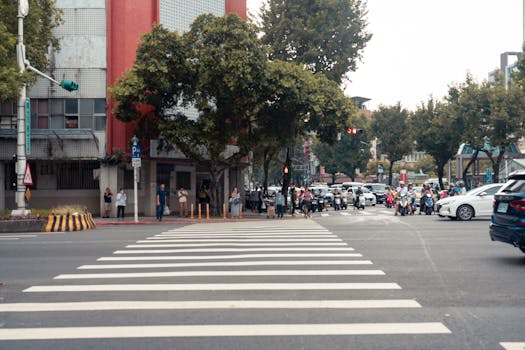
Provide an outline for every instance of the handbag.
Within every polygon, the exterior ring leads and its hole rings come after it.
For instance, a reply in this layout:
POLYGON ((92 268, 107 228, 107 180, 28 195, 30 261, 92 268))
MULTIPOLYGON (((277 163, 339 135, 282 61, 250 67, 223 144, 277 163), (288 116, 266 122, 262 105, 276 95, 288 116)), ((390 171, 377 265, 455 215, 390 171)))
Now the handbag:
POLYGON ((165 205, 163 213, 163 215, 170 215, 170 210, 168 206, 169 205, 165 205))

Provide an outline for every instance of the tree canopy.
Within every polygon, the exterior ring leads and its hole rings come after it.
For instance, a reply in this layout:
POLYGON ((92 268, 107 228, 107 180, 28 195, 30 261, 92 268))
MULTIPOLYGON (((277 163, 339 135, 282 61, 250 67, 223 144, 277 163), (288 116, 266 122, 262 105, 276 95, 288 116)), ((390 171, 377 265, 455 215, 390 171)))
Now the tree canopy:
POLYGON ((361 58, 362 51, 372 36, 366 31, 367 22, 365 17, 367 13, 365 3, 360 0, 312 0, 308 1, 300 0, 269 0, 261 11, 261 23, 260 28, 263 33, 262 40, 271 47, 270 58, 296 62, 303 64, 314 73, 322 72, 330 79, 338 83, 342 81, 346 73, 355 70, 357 61, 361 58))
MULTIPOLYGON (((0 103, 11 101, 15 101, 18 97, 20 89, 23 83, 32 83, 35 79, 34 74, 28 72, 24 76, 20 76, 17 60, 16 50, 18 30, 18 1, 0 0, 0 103)), ((24 42, 26 49, 26 58, 30 61, 31 65, 44 72, 50 63, 47 54, 50 46, 55 50, 59 50, 59 39, 53 35, 52 30, 62 23, 61 11, 55 7, 55 0, 35 0, 30 2, 30 10, 24 21, 24 42)))

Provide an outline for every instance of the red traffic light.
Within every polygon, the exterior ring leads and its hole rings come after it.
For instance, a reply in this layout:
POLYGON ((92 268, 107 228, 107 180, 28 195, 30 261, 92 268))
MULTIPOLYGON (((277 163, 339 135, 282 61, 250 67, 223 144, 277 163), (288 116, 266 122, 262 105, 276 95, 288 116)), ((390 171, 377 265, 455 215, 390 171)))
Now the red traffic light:
POLYGON ((363 132, 363 129, 355 128, 348 128, 347 131, 348 134, 357 135, 363 132))
POLYGON ((289 172, 289 170, 287 166, 284 166, 283 169, 283 174, 288 174, 289 172))

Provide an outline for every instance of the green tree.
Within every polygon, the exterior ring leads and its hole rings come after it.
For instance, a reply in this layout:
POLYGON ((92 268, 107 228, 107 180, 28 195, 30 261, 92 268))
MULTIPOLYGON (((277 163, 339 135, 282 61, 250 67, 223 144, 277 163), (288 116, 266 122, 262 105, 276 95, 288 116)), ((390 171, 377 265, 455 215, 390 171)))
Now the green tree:
POLYGON ((397 105, 391 106, 380 106, 378 111, 374 112, 371 128, 372 134, 379 139, 381 146, 381 152, 387 156, 389 161, 389 185, 392 185, 392 172, 395 162, 401 160, 404 155, 410 154, 413 148, 413 139, 409 125, 409 112, 401 107, 399 103, 397 105))
POLYGON ((343 134, 340 141, 332 145, 326 143, 320 142, 315 143, 314 148, 314 152, 319 160, 320 164, 324 166, 327 172, 332 173, 332 182, 335 182, 336 173, 344 173, 355 181, 356 169, 358 168, 364 171, 371 156, 370 150, 363 142, 368 139, 362 135, 353 135, 343 134))
POLYGON ((150 33, 144 36, 137 54, 137 59, 131 70, 112 88, 112 95, 118 101, 115 110, 120 120, 129 121, 143 118, 146 109, 152 112, 157 120, 158 128, 165 149, 177 148, 190 158, 208 166, 210 170, 212 198, 212 208, 215 214, 220 207, 219 181, 225 170, 233 165, 237 165, 241 158, 247 155, 250 148, 252 116, 260 98, 260 85, 264 80, 267 54, 256 33, 255 28, 234 15, 219 17, 211 15, 201 15, 192 24, 190 30, 181 37, 158 26, 150 33), (193 118, 176 106, 191 104, 198 110, 198 118, 193 118))
POLYGON ((372 36, 366 31, 366 4, 360 0, 269 0, 261 10, 261 30, 263 34, 262 40, 272 48, 270 58, 296 62, 304 64, 314 73, 322 72, 330 79, 338 83, 342 81, 346 73, 355 70, 357 60, 361 58, 362 51, 372 36))
MULTIPOLYGON (((55 0, 35 0, 30 2, 29 14, 24 18, 24 42, 26 49, 26 56, 31 65, 44 72, 49 65, 48 49, 59 50, 59 39, 53 35, 52 30, 62 23, 61 11, 55 7, 55 0)), ((23 83, 30 83, 35 81, 35 75, 29 72, 20 77, 16 54, 16 49, 18 29, 18 2, 10 0, 0 0, 0 103, 15 101, 18 97, 20 89, 23 83)))
POLYGON ((447 104, 438 102, 430 98, 425 106, 423 103, 413 114, 411 120, 412 129, 414 133, 414 138, 417 143, 417 149, 425 152, 433 158, 436 167, 440 188, 444 188, 442 179, 444 175, 444 168, 448 161, 454 157, 462 140, 461 136, 460 121, 457 116, 447 104))

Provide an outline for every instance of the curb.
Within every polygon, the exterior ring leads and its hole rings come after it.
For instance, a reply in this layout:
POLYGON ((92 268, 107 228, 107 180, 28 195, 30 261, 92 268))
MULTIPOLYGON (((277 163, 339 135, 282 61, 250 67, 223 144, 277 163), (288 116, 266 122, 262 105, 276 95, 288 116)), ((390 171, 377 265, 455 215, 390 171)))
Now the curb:
POLYGON ((75 214, 57 215, 50 215, 46 226, 45 227, 44 232, 69 232, 87 230, 96 228, 96 225, 91 213, 85 214, 75 214))

